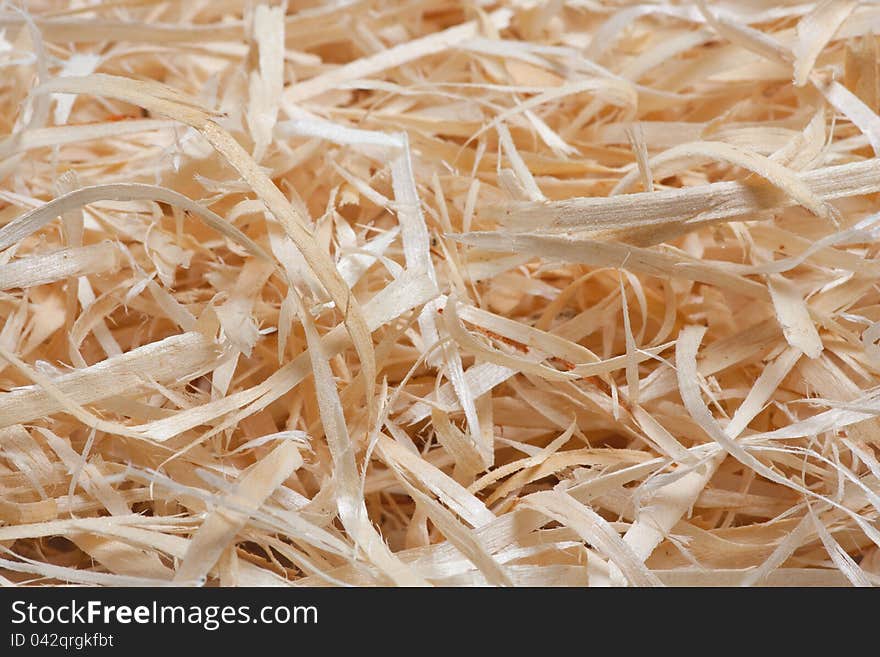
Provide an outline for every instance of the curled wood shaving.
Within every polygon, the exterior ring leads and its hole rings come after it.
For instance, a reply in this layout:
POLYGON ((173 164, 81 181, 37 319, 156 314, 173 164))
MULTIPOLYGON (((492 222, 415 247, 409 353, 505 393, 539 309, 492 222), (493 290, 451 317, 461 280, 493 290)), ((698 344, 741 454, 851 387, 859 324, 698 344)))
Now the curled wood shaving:
POLYGON ((840 0, 736 3, 727 0, 674 3, 396 1, 211 3, 124 2, 54 3, 38 0, 0 11, 0 354, 0 583, 11 585, 122 585, 877 586, 880 582, 880 312, 877 196, 880 192, 880 127, 875 4, 840 0))

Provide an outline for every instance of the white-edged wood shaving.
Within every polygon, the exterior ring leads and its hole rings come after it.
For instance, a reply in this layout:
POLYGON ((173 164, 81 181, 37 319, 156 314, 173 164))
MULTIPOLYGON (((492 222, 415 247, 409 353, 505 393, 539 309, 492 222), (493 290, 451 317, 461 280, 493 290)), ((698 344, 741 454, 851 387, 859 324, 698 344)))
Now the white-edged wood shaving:
POLYGON ((875 586, 880 584, 880 81, 877 6, 851 0, 594 2, 412 0, 207 2, 35 0, 0 4, 0 376, 0 582, 13 585, 428 586, 875 586))

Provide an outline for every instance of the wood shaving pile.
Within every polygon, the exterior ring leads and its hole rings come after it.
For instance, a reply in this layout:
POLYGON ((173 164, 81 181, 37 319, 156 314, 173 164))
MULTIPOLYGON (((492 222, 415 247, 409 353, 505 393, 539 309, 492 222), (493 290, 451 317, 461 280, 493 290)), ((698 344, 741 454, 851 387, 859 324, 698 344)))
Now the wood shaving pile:
POLYGON ((674 585, 877 585, 880 581, 880 292, 879 4, 852 0, 683 2, 603 0, 362 0, 259 2, 232 0, 29 1, 0 4, 0 582, 6 585, 674 585))

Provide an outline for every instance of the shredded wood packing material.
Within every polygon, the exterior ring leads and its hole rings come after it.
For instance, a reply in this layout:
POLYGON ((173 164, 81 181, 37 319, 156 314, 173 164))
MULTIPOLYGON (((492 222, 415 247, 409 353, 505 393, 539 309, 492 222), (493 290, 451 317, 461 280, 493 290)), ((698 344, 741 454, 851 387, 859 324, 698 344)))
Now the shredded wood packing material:
POLYGON ((855 1, 406 0, 274 1, 152 0, 117 2, 32 0, 0 3, 0 582, 6 585, 633 585, 880 585, 880 136, 879 5, 855 1))

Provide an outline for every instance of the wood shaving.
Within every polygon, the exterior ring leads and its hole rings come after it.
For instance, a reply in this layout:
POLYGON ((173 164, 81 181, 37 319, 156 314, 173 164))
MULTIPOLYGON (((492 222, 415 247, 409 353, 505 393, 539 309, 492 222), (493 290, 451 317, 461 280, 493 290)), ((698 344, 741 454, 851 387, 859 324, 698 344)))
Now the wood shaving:
POLYGON ((134 3, 37 1, 0 4, 0 417, 0 578, 12 585, 175 586, 875 586, 880 584, 880 232, 880 99, 876 4, 846 0, 736 3, 730 0, 684 2, 380 0, 227 3, 148 0, 134 3))

